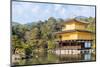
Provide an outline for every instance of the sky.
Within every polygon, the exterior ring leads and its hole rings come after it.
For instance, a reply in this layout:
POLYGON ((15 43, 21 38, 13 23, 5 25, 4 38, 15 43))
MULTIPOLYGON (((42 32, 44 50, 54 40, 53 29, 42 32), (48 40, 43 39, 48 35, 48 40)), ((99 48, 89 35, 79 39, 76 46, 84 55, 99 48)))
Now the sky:
POLYGON ((45 21, 43 20, 47 20, 49 17, 60 18, 65 19, 69 18, 73 18, 77 16, 83 16, 88 17, 92 16, 90 17, 95 17, 95 7, 93 6, 84 6, 80 5, 82 6, 78 5, 71 5, 65 4, 67 5, 63 4, 56 4, 44 3, 40 3, 26 2, 21 2, 13 1, 12 4, 12 20, 13 22, 17 22, 23 24, 32 22, 36 22, 40 20, 45 21))

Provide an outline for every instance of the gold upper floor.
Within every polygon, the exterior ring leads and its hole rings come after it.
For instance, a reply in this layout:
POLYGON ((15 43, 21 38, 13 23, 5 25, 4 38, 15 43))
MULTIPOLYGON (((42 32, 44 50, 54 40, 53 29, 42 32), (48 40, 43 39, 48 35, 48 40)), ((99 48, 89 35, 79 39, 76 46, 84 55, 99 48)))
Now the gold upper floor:
POLYGON ((86 25, 87 27, 88 23, 80 21, 75 19, 70 19, 72 20, 65 21, 63 25, 62 31, 73 30, 86 30, 86 25))

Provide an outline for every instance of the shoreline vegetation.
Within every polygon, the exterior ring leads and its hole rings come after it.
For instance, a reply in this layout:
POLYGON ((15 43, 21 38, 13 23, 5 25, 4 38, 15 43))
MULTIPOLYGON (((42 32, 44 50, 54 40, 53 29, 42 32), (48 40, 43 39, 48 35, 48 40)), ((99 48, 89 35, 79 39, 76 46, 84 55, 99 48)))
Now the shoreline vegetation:
MULTIPOLYGON (((63 26, 62 24, 65 20, 61 18, 57 19, 53 18, 55 17, 51 17, 49 18, 47 19, 49 20, 35 22, 24 24, 22 24, 12 21, 12 46, 11 44, 12 48, 12 60, 14 59, 15 55, 18 57, 19 57, 18 55, 22 56, 22 57, 24 56, 29 57, 27 56, 31 57, 33 53, 34 52, 38 53, 39 52, 45 52, 49 50, 49 52, 52 52, 52 50, 56 50, 54 49, 59 48, 58 43, 56 41, 57 38, 60 38, 56 36, 55 32, 61 31, 61 30, 63 26)), ((89 23, 89 24, 86 29, 95 33, 95 18, 93 17, 89 17, 85 18, 74 18, 82 21, 90 22, 89 23)), ((97 48, 95 46, 95 34, 94 37, 92 50, 93 49, 97 48)))

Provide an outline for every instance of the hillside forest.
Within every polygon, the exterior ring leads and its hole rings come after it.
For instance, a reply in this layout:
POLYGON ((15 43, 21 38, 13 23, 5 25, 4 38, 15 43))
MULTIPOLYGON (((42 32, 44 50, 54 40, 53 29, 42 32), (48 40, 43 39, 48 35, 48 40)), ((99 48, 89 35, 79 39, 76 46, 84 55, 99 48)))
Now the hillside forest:
MULTIPOLYGON (((55 32, 61 31, 61 30, 63 26, 62 23, 63 25, 63 21, 65 21, 64 19, 60 18, 57 19, 53 17, 49 17, 47 20, 43 21, 39 20, 38 22, 33 22, 25 24, 20 24, 20 22, 16 22, 12 21, 12 30, 11 28, 12 32, 12 37, 11 35, 12 42, 11 47, 12 45, 12 54, 15 54, 16 52, 18 53, 22 53, 22 52, 27 54, 31 54, 34 50, 35 52, 38 51, 42 51, 56 49, 54 48, 58 47, 57 45, 58 43, 54 40, 57 38, 55 32)), ((75 19, 78 19, 84 21, 89 22, 88 27, 87 25, 86 29, 95 33, 95 18, 93 17, 87 17, 85 18, 81 17, 83 18, 79 17, 75 17, 75 19)), ((95 43, 95 34, 94 36, 94 45, 95 43)))

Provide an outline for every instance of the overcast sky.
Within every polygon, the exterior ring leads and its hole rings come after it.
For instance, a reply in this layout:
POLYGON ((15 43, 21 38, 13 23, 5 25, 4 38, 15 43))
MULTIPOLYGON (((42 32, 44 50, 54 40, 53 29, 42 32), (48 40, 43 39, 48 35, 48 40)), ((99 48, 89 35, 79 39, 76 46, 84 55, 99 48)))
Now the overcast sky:
POLYGON ((38 3, 24 2, 17 2, 13 1, 12 4, 12 21, 24 24, 27 23, 41 20, 44 21, 42 20, 46 20, 50 17, 61 18, 65 19, 70 18, 77 16, 81 16, 90 17, 90 16, 95 17, 95 7, 93 6, 86 6, 72 5, 57 4, 38 3))

